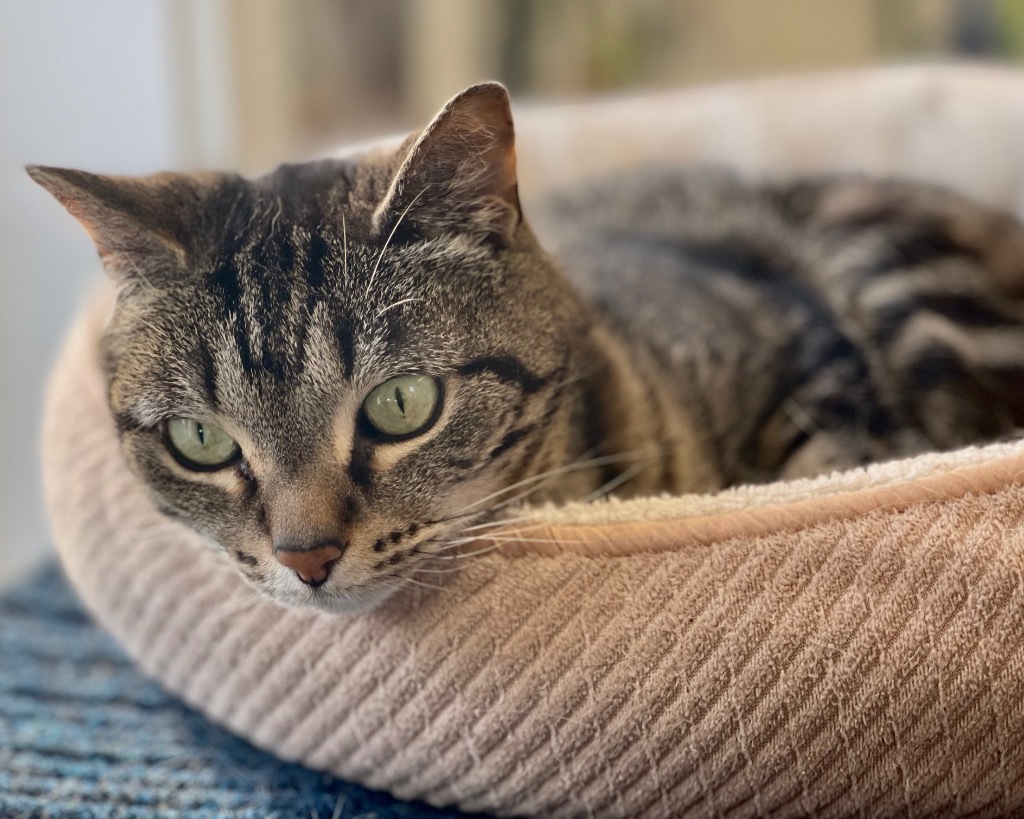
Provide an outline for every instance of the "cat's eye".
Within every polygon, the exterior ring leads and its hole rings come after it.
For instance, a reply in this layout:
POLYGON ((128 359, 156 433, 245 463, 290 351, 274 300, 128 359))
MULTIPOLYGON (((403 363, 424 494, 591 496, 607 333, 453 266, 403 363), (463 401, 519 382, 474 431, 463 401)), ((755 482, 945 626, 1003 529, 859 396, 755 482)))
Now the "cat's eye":
POLYGON ((426 376, 403 375, 391 379, 377 386, 364 401, 363 410, 367 421, 375 432, 391 439, 400 439, 414 436, 423 432, 436 421, 440 406, 440 388, 436 379, 426 376))
POLYGON ((225 431, 216 425, 190 418, 173 418, 166 423, 166 439, 169 447, 176 458, 182 465, 195 470, 210 470, 222 468, 235 461, 240 454, 240 446, 225 431))

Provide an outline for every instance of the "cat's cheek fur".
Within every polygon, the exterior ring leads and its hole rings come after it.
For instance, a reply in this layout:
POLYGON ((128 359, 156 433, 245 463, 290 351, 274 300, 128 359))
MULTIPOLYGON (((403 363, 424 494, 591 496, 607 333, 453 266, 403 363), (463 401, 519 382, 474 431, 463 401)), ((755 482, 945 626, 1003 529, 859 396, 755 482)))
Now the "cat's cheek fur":
POLYGON ((168 516, 185 522, 225 551, 230 552, 240 544, 260 537, 259 526, 242 512, 247 485, 233 467, 218 472, 190 473, 175 462, 163 443, 159 434, 151 430, 123 433, 121 437, 122 450, 129 466, 148 488, 155 505, 168 516))

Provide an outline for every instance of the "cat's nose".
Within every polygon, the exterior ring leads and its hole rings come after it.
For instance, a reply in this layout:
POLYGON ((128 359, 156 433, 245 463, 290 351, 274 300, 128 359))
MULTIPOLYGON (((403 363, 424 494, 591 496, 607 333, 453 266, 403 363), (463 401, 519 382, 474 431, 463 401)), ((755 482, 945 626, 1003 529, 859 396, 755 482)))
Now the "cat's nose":
POLYGON ((334 543, 327 543, 311 549, 299 549, 275 548, 274 553, 277 560, 285 567, 293 570, 302 582, 315 588, 326 582, 334 565, 342 555, 343 551, 339 545, 334 543))

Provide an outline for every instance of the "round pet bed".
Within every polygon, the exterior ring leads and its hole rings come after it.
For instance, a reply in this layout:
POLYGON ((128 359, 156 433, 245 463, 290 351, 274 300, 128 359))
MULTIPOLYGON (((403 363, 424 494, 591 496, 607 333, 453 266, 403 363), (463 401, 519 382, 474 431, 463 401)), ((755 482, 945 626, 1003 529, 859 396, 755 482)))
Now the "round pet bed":
MULTIPOLYGON (((67 573, 98 620, 118 638, 145 671, 213 720, 279 756, 405 797, 507 815, 624 817, 848 815, 1006 815, 1024 811, 1024 446, 1014 442, 896 462, 820 479, 733 490, 715 496, 647 499, 540 510, 529 538, 469 560, 440 593, 416 587, 366 615, 340 616, 286 609, 258 596, 193 533, 156 512, 120 457, 94 349, 110 296, 89 306, 70 335, 53 376, 45 417, 45 479, 54 532, 67 573)), ((927 177, 1012 208, 1024 193, 1024 75, 991 69, 929 68, 763 82, 517 112, 523 192, 613 166, 664 158, 724 161, 756 174, 852 168, 927 177)))

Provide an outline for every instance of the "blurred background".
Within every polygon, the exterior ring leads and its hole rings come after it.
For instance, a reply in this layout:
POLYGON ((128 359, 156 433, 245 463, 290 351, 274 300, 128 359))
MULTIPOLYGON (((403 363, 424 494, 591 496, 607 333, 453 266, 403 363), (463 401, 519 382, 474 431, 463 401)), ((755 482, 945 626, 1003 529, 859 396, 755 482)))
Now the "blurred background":
POLYGON ((492 77, 506 82, 516 98, 566 98, 726 81, 761 75, 856 67, 870 64, 961 59, 1016 60, 1024 51, 1024 3, 1019 0, 661 0, 89 0, 0 2, 0 584, 11 581, 51 552, 42 506, 38 462, 40 408, 48 368, 77 304, 100 279, 99 265, 87 235, 20 170, 24 163, 67 165, 103 172, 130 173, 217 166, 253 173, 353 140, 421 125, 449 96, 468 84, 492 77))

